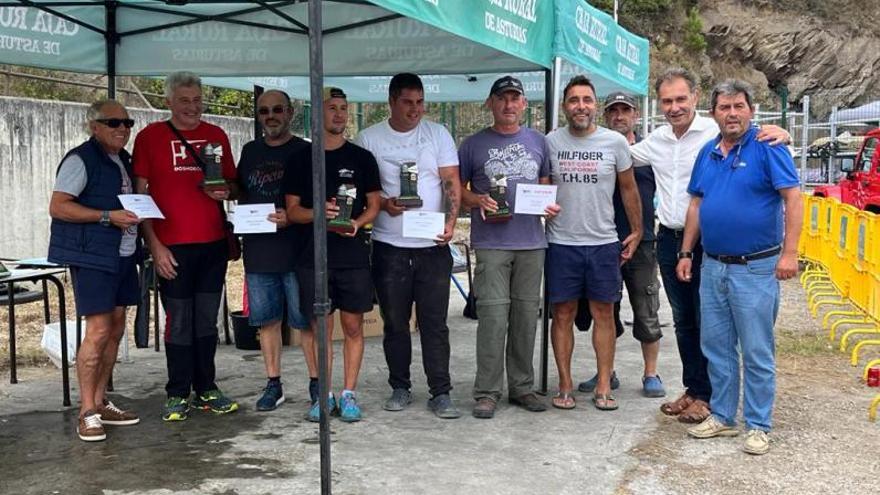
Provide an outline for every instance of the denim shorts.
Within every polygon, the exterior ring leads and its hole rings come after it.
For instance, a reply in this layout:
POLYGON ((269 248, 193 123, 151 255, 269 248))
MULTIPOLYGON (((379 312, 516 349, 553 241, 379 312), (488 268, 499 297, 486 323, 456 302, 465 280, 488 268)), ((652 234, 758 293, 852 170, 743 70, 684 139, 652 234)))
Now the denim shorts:
POLYGON ((598 302, 611 303, 621 301, 622 279, 620 264, 621 242, 616 242, 595 246, 573 246, 550 243, 548 247, 545 264, 546 268, 547 292, 551 303, 560 303, 584 298, 598 302))
POLYGON ((285 300, 287 312, 287 326, 298 329, 309 329, 309 324, 300 308, 299 287, 294 271, 284 273, 246 273, 249 308, 249 323, 253 326, 260 326, 282 320, 285 300))
POLYGON ((111 312, 117 307, 126 306, 134 306, 138 304, 140 294, 139 289, 138 275, 134 255, 120 258, 117 274, 93 269, 78 267, 71 267, 72 278, 77 312, 80 316, 87 316, 111 312))

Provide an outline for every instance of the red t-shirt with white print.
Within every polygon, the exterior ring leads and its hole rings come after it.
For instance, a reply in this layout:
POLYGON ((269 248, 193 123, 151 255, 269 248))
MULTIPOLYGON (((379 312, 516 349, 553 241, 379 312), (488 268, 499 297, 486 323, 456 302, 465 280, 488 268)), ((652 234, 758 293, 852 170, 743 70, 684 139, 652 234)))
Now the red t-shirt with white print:
MULTIPOLYGON (((132 161, 135 176, 146 179, 149 184, 149 192, 166 219, 153 219, 153 229, 160 242, 167 245, 214 242, 224 238, 223 222, 217 202, 206 195, 201 186, 204 174, 196 161, 166 123, 162 121, 150 124, 136 135, 132 161)), ((221 161, 222 176, 228 180, 236 180, 235 166, 227 135, 220 127, 201 121, 196 129, 179 131, 199 154, 206 143, 220 149, 221 161)))

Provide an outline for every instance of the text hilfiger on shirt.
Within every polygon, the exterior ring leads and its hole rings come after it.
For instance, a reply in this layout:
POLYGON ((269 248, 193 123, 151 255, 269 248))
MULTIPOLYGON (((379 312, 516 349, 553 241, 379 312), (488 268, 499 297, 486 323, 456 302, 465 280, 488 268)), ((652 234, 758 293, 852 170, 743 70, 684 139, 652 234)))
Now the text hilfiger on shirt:
POLYGON ((586 151, 564 150, 557 151, 557 160, 580 160, 603 161, 603 151, 586 151))

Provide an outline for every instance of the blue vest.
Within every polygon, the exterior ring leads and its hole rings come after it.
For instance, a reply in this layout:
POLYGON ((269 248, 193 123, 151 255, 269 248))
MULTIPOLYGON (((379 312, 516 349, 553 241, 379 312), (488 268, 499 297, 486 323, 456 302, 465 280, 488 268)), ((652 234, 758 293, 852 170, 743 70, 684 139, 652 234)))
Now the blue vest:
MULTIPOLYGON (((122 230, 115 226, 103 226, 99 223, 75 223, 53 218, 51 222, 51 232, 48 255, 48 260, 54 263, 99 270, 115 274, 118 270, 120 257, 119 252, 122 235, 122 230)), ((122 177, 118 164, 112 160, 96 140, 93 138, 69 152, 64 159, 73 154, 78 155, 85 163, 87 182, 86 187, 75 201, 83 206, 98 210, 115 210, 123 208, 117 196, 122 190, 122 177)), ((133 177, 129 155, 124 149, 118 153, 129 177, 133 177)))

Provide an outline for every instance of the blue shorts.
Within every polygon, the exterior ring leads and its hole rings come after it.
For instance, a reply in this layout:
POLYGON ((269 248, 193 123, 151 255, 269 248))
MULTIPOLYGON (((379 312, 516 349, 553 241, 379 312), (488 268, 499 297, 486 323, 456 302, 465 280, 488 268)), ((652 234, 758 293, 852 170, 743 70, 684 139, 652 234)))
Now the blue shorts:
POLYGON ((611 303, 620 301, 622 289, 622 277, 620 267, 620 255, 622 247, 620 242, 616 242, 595 246, 573 246, 549 243, 545 265, 547 292, 551 303, 558 303, 585 298, 596 302, 611 303))
POLYGON ((282 319, 286 301, 288 327, 299 329, 308 329, 309 325, 300 308, 299 299, 299 286, 294 271, 284 273, 246 273, 246 279, 248 291, 249 313, 249 324, 253 326, 260 326, 277 321, 282 319))
POLYGON ((139 284, 135 256, 131 256, 120 258, 118 273, 111 273, 104 271, 79 267, 71 267, 72 282, 77 312, 81 316, 86 316, 112 312, 116 307, 137 305, 139 300, 139 284))

